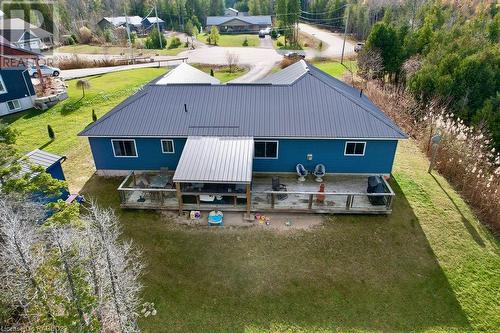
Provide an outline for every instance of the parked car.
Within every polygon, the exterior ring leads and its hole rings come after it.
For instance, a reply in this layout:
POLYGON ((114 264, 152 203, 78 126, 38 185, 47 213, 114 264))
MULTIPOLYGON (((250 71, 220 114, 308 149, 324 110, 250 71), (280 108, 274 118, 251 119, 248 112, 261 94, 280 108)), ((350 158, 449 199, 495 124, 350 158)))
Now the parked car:
POLYGON ((354 47, 354 51, 357 52, 358 52, 362 50, 364 46, 364 43, 360 42, 358 42, 354 47))
POLYGON ((297 52, 289 52, 285 54, 284 57, 288 59, 298 59, 298 60, 306 58, 305 57, 305 55, 297 52))
MULTIPOLYGON (((60 75, 61 70, 58 68, 52 67, 45 65, 40 65, 40 69, 42 76, 52 76, 56 77, 60 75)), ((35 66, 31 66, 28 70, 30 76, 37 78, 39 74, 35 66)))
POLYGON ((266 35, 270 35, 271 34, 271 30, 273 30, 269 27, 264 29, 259 30, 259 38, 265 38, 266 35))

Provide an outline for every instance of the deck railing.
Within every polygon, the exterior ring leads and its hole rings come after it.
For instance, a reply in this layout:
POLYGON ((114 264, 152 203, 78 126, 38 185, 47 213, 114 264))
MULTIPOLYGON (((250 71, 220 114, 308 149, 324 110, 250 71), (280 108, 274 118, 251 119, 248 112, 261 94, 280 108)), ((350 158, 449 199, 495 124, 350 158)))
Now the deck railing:
MULTIPOLYGON (((293 191, 251 190, 251 211, 257 212, 264 211, 288 211, 318 213, 341 213, 380 214, 392 212, 392 207, 395 194, 386 180, 382 176, 385 193, 339 192, 293 191)), ((245 193, 233 192, 216 193, 200 192, 181 192, 180 198, 176 188, 162 188, 140 187, 135 183, 135 177, 146 174, 155 175, 159 172, 142 172, 135 174, 131 172, 120 185, 118 189, 121 201, 121 206, 125 208, 179 210, 179 199, 182 203, 182 209, 187 210, 219 209, 224 210, 244 211, 246 207, 246 198, 245 193), (223 201, 203 202, 200 197, 209 195, 225 197, 223 201)))

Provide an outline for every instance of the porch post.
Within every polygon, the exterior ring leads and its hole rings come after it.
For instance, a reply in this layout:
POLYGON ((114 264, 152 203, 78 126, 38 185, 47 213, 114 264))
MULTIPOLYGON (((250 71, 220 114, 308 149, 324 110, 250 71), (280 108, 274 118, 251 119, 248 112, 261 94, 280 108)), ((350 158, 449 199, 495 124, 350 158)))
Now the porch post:
POLYGON ((181 187, 180 183, 177 182, 176 185, 176 192, 179 208, 179 215, 182 215, 183 206, 181 190, 181 187))
POLYGON ((249 184, 247 184, 246 189, 246 209, 248 215, 250 213, 251 203, 251 185, 249 184))

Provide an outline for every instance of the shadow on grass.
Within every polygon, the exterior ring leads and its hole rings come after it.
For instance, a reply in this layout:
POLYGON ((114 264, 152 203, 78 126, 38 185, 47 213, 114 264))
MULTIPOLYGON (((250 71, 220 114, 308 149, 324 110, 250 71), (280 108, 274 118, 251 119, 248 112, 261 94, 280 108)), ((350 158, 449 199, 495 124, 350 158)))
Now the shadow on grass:
POLYGON ((464 215, 459 207, 454 200, 444 188, 437 178, 431 173, 430 174, 440 188, 454 206, 457 211, 460 215, 464 226, 469 233, 473 239, 479 246, 483 247, 487 246, 486 245, 484 241, 478 232, 470 222, 464 215))
POLYGON ((178 226, 158 212, 120 209, 117 188, 122 179, 93 176, 82 189, 84 196, 95 198, 100 205, 115 209, 120 219, 125 237, 130 238, 142 248, 147 267, 143 280, 145 285, 144 300, 154 302, 158 313, 154 318, 142 320, 140 324, 145 332, 158 332, 167 328, 172 332, 353 331, 415 332, 426 331, 467 332, 471 327, 410 206, 397 183, 390 182, 396 194, 392 216, 369 216, 337 215, 327 218, 324 226, 308 231, 297 231, 280 233, 256 228, 211 230, 178 226))
POLYGON ((82 107, 83 103, 83 97, 80 97, 78 100, 74 101, 69 101, 63 104, 63 105, 60 112, 62 116, 68 115, 78 110, 82 107))

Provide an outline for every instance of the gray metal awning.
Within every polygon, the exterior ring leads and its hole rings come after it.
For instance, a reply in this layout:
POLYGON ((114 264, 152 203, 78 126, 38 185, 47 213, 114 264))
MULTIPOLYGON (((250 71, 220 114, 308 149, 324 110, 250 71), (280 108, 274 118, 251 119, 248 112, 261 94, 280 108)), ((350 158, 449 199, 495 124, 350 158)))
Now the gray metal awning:
POLYGON ((252 179, 252 172, 254 148, 254 142, 252 137, 188 137, 173 178, 174 182, 207 183, 250 183, 252 179))

